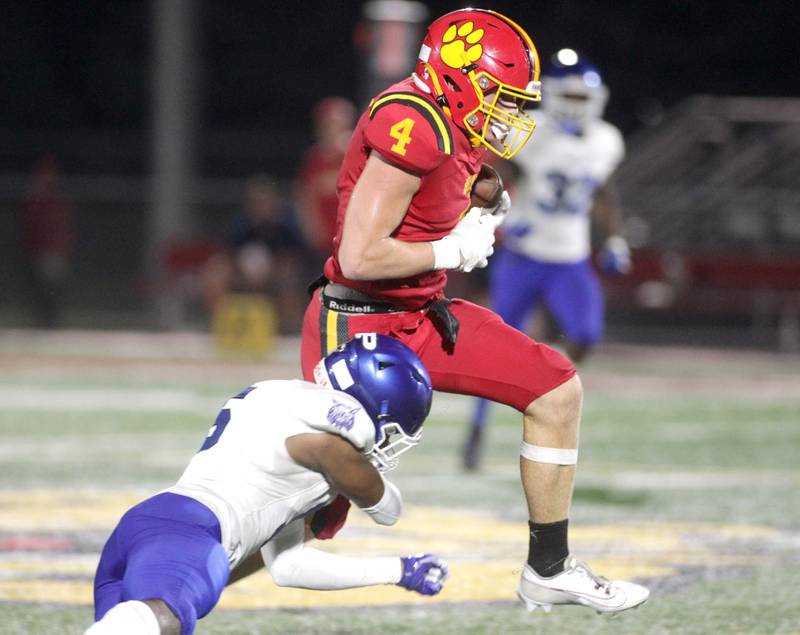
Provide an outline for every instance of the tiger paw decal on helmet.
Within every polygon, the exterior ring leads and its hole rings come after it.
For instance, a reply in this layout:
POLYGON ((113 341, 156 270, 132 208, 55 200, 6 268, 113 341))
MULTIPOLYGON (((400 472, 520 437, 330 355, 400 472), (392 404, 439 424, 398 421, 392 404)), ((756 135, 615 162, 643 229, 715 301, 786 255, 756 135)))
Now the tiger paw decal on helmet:
POLYGON ((413 76, 415 83, 425 92, 432 96, 447 117, 465 132, 473 146, 483 146, 503 158, 511 158, 525 145, 534 129, 536 121, 524 112, 526 106, 541 99, 539 58, 534 44, 524 29, 508 18, 496 12, 471 8, 450 12, 431 23, 422 44, 413 76))
POLYGON ((475 29, 473 21, 469 21, 459 26, 453 23, 446 31, 442 39, 441 59, 447 66, 456 69, 479 60, 483 53, 483 48, 480 42, 484 35, 484 29, 475 29))

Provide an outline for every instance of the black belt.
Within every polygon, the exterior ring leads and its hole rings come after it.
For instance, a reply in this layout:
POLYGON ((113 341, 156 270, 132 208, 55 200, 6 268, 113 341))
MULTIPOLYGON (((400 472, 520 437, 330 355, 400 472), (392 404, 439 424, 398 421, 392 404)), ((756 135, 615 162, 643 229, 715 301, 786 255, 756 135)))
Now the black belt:
MULTIPOLYGON (((402 312, 406 311, 384 302, 374 301, 364 294, 344 286, 330 283, 324 276, 320 276, 307 288, 310 295, 318 288, 322 288, 320 296, 322 304, 331 310, 354 314, 381 314, 402 312), (343 297, 335 297, 330 294, 338 295, 343 297)), ((459 321, 448 308, 452 300, 443 298, 428 303, 427 308, 431 320, 441 335, 446 350, 452 351, 456 343, 459 327, 459 321)))
POLYGON ((329 283, 321 288, 321 302, 328 309, 350 314, 382 314, 403 312, 406 310, 396 307, 390 303, 373 300, 363 293, 338 284, 329 283))

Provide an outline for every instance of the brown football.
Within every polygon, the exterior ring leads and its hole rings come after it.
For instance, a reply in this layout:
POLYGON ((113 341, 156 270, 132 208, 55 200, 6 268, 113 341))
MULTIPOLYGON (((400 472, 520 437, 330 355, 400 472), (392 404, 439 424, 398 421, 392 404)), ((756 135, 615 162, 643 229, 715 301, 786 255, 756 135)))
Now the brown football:
POLYGON ((504 189, 502 180, 498 172, 491 165, 483 164, 471 190, 471 207, 479 207, 484 209, 486 213, 494 213, 500 202, 503 190, 504 189))

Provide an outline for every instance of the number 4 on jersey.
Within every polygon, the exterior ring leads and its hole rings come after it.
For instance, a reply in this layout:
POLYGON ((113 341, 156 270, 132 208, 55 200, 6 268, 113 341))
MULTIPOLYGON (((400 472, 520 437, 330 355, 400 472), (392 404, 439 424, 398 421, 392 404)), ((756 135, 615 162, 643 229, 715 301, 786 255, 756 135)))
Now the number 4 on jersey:
POLYGON ((415 123, 414 119, 406 118, 393 125, 390 129, 389 134, 397 142, 389 148, 394 152, 404 157, 406 153, 406 147, 411 140, 410 133, 415 123))

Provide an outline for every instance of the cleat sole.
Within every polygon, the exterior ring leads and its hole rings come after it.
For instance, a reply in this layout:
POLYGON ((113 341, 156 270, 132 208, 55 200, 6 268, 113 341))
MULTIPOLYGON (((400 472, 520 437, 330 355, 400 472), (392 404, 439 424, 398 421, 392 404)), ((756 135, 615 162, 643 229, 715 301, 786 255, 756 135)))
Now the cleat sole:
POLYGON ((525 597, 519 592, 517 592, 518 597, 523 603, 528 612, 533 612, 540 608, 544 613, 551 613, 553 606, 552 604, 535 602, 525 597))

